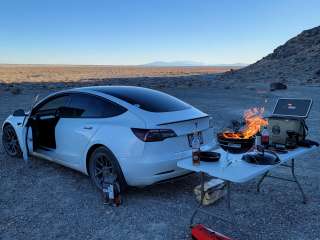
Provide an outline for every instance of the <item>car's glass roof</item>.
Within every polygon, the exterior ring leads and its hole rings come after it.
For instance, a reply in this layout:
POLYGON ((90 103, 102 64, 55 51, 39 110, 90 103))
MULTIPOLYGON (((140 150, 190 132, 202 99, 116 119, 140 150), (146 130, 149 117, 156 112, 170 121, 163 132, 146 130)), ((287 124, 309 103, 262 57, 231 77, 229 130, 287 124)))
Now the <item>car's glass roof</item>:
POLYGON ((129 86, 98 86, 96 87, 89 87, 85 89, 99 92, 110 95, 117 98, 129 103, 141 109, 152 112, 168 112, 185 110, 191 106, 178 99, 165 93, 158 91, 146 88, 129 86))

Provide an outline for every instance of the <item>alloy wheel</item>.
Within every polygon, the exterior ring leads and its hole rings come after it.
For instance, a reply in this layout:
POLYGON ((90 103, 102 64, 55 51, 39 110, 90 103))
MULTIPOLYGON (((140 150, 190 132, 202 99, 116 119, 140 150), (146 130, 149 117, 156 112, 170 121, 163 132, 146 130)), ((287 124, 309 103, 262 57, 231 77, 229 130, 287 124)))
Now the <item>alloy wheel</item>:
POLYGON ((114 174, 115 172, 114 167, 111 160, 104 154, 103 153, 98 155, 97 155, 94 161, 94 177, 97 183, 102 186, 102 185, 104 178, 105 177, 111 174, 114 174))
POLYGON ((6 125, 3 130, 3 134, 2 139, 4 148, 8 155, 13 156, 19 156, 21 155, 21 151, 16 133, 12 126, 8 125, 6 125))

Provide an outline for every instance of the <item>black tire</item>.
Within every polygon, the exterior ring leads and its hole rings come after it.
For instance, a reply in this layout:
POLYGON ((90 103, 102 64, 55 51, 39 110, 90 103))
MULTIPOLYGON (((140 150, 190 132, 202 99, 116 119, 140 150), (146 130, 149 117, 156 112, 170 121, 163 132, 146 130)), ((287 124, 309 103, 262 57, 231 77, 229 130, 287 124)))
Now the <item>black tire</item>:
POLYGON ((3 129, 2 138, 2 142, 4 149, 9 156, 11 157, 15 157, 22 158, 22 153, 18 139, 16 133, 14 129, 10 124, 6 124, 3 129))
POLYGON ((111 173, 117 175, 117 180, 120 186, 121 191, 125 191, 127 185, 121 169, 119 164, 116 158, 110 150, 105 147, 98 147, 98 148, 94 150, 89 159, 89 174, 94 184, 101 190, 102 188, 103 172, 101 171, 108 171, 110 175, 111 173), (101 168, 106 167, 103 169, 101 168))

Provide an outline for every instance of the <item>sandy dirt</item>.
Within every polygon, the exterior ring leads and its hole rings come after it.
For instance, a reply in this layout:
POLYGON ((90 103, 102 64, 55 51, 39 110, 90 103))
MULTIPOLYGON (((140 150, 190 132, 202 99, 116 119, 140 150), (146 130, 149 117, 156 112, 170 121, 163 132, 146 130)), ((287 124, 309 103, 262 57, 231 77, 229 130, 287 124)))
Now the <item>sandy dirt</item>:
MULTIPOLYGON (((86 176, 70 169, 47 161, 33 158, 29 167, 21 159, 9 158, 0 147, 0 239, 144 239, 190 239, 189 219, 193 209, 197 205, 192 190, 199 180, 196 174, 187 177, 178 181, 156 185, 143 189, 130 189, 124 197, 124 204, 118 208, 103 205, 101 195, 86 176)), ((260 193, 255 192, 257 179, 240 185, 232 185, 232 206, 239 226, 248 236, 239 235, 232 226, 212 218, 199 215, 196 221, 204 223, 237 239, 288 239, 292 240, 309 239, 320 239, 320 202, 319 149, 313 153, 298 159, 296 173, 301 182, 308 197, 308 203, 303 205, 296 184, 267 179, 260 193)), ((209 83, 204 74, 197 87, 188 85, 166 87, 167 78, 157 78, 158 85, 152 85, 156 88, 169 93, 188 102, 213 116, 216 133, 232 119, 239 118, 245 109, 255 106, 264 106, 269 114, 278 97, 312 97, 315 101, 308 122, 311 138, 319 141, 320 102, 319 95, 319 87, 291 86, 285 91, 268 92, 268 84, 235 85, 228 83, 215 82, 212 76, 209 83)), ((47 84, 21 85, 22 93, 15 95, 4 85, 0 86, 0 124, 14 110, 20 108, 29 109, 33 96, 37 94, 44 96, 61 88, 68 87, 57 82, 51 89, 47 84)), ((207 209, 226 217, 225 202, 221 201, 207 209)), ((284 169, 277 168, 274 173, 290 176, 284 169)), ((184 82, 185 78, 174 78, 184 82)), ((138 84, 149 86, 147 82, 138 84)))
POLYGON ((91 79, 98 79, 139 77, 180 76, 219 73, 227 71, 231 68, 229 67, 154 67, 132 66, 103 66, 55 65, 10 65, 0 64, 0 83, 32 82, 53 82, 57 81, 61 82, 84 81, 91 79))

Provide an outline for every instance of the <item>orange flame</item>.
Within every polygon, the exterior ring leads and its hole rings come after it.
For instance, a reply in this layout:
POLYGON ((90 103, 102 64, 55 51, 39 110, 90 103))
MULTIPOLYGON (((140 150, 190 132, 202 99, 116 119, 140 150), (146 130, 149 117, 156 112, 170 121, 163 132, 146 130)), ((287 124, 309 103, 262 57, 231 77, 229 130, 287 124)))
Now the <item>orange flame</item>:
POLYGON ((244 113, 245 126, 238 132, 234 132, 228 130, 223 133, 223 136, 226 138, 243 139, 247 139, 253 136, 260 130, 261 126, 265 126, 268 125, 268 121, 263 118, 264 108, 259 108, 255 107, 247 110, 244 113))

